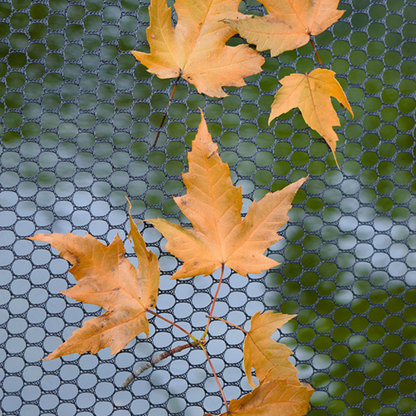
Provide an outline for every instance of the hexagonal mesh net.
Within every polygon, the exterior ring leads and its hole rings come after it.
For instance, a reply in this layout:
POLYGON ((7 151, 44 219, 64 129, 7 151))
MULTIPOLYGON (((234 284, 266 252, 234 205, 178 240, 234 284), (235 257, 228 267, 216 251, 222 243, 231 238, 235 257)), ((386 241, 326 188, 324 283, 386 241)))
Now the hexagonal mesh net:
MULTIPOLYGON (((151 75, 129 54, 132 49, 146 50, 145 31, 149 21, 146 1, 77 0, 10 0, 0 4, 0 35, 2 110, 0 217, 0 403, 2 415, 118 415, 171 415, 201 416, 205 411, 220 413, 222 402, 213 376, 200 350, 186 350, 158 364, 123 390, 119 387, 130 372, 154 356, 187 340, 181 332, 152 319, 150 339, 140 336, 114 357, 106 348, 96 355, 72 355, 50 361, 41 361, 88 318, 101 314, 99 307, 77 303, 59 293, 74 283, 66 262, 45 244, 36 244, 24 238, 38 231, 83 234, 87 232, 109 244, 117 232, 125 241, 127 233, 126 195, 132 201, 135 220, 163 215, 186 222, 171 197, 184 192, 181 175, 186 168, 186 156, 200 120, 198 107, 202 107, 215 141, 220 145, 222 158, 229 163, 235 184, 242 186, 245 212, 250 202, 309 173, 309 179, 295 199, 289 224, 280 232, 284 239, 269 249, 269 255, 283 264, 278 268, 246 279, 228 270, 214 313, 243 327, 257 310, 276 310, 299 315, 274 336, 294 350, 293 359, 303 379, 315 387, 310 415, 415 415, 416 266, 414 152, 416 45, 416 5, 414 0, 351 0, 339 4, 346 12, 339 22, 315 38, 324 67, 335 70, 353 107, 355 119, 345 119, 342 112, 338 156, 342 170, 338 170, 327 145, 304 122, 298 110, 292 111, 268 126, 268 114, 280 78, 295 71, 304 72, 315 69, 311 45, 266 60, 263 73, 249 78, 244 88, 226 88, 229 96, 221 101, 204 97, 184 81, 180 80, 158 143, 152 147, 173 83, 151 75)), ((162 271, 158 309, 188 329, 202 331, 219 275, 180 281, 168 280, 179 263, 163 249, 160 234, 143 224, 145 240, 160 257, 162 271)), ((242 334, 220 322, 211 323, 208 348, 229 400, 250 390, 242 371, 242 334)), ((240 5, 241 11, 261 11, 260 5, 251 0, 240 5)), ((135 262, 131 245, 126 242, 128 256, 135 262)))

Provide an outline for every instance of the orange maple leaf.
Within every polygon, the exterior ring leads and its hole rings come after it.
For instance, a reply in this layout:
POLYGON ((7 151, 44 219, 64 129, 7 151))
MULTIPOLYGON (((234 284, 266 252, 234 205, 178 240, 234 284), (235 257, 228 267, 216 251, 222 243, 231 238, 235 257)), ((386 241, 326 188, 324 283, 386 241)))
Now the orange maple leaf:
POLYGON ((159 281, 159 267, 156 255, 146 249, 144 241, 130 215, 131 230, 130 234, 139 263, 137 270, 124 255, 125 251, 122 241, 117 234, 110 246, 106 246, 87 233, 84 238, 73 234, 38 234, 29 239, 47 242, 60 251, 60 255, 74 265, 70 271, 78 282, 75 286, 62 292, 67 296, 81 302, 98 305, 106 309, 105 313, 98 317, 85 321, 82 328, 75 331, 71 337, 44 359, 49 360, 76 352, 80 354, 89 351, 93 354, 106 347, 111 347, 111 353, 115 354, 121 350, 134 338, 142 332, 149 336, 149 325, 146 315, 146 311, 155 307, 157 298, 159 281))
POLYGON ((277 342, 270 338, 274 332, 295 316, 278 313, 273 313, 273 311, 269 311, 262 314, 258 312, 251 318, 251 327, 244 341, 244 368, 249 384, 254 388, 255 386, 252 375, 251 369, 253 366, 256 371, 256 375, 260 382, 266 378, 275 380, 280 379, 286 379, 289 384, 301 385, 297 376, 297 368, 287 359, 293 352, 285 345, 277 342))
POLYGON ((152 224, 164 235, 168 242, 166 249, 184 262, 183 266, 173 275, 172 279, 185 278, 201 274, 210 275, 224 264, 245 277, 248 273, 258 273, 280 264, 262 254, 266 249, 281 239, 276 232, 290 219, 287 215, 296 192, 307 178, 303 178, 279 191, 269 193, 259 202, 255 201, 251 204, 245 218, 241 220, 242 196, 242 188, 233 186, 228 165, 220 160, 217 145, 213 143, 202 113, 202 117, 198 132, 192 144, 192 151, 188 154, 189 172, 182 176, 188 192, 185 196, 173 198, 183 213, 191 222, 194 228, 187 229, 162 219, 147 220, 152 224))
POLYGON ((292 74, 280 80, 282 86, 277 92, 271 107, 271 113, 269 119, 269 123, 275 118, 295 107, 299 108, 305 121, 310 127, 318 132, 326 141, 330 147, 334 155, 335 161, 338 163, 335 155, 336 145, 338 138, 332 126, 339 126, 340 124, 337 114, 332 105, 331 100, 331 96, 336 98, 342 105, 348 109, 353 117, 353 113, 351 107, 341 86, 335 78, 335 73, 329 70, 318 68, 309 73, 303 74, 292 74))
POLYGON ((235 47, 226 46, 227 40, 237 32, 222 21, 226 18, 234 18, 240 15, 237 11, 240 0, 201 0, 196 2, 184 0, 177 0, 174 5, 178 18, 177 26, 172 28, 171 17, 171 8, 167 7, 166 0, 152 0, 149 8, 150 24, 146 32, 150 48, 150 54, 134 51, 133 55, 154 74, 161 78, 173 78, 181 76, 196 87, 199 92, 214 97, 223 97, 227 95, 222 89, 223 85, 239 87, 245 85, 243 78, 261 72, 261 66, 264 62, 264 58, 247 45, 239 45, 235 47))
MULTIPOLYGON (((303 386, 288 384, 287 380, 265 380, 251 392, 238 399, 232 399, 229 406, 228 412, 224 413, 218 416, 236 415, 241 416, 301 416, 306 414, 309 408, 309 400, 314 390, 308 385, 303 386)), ((207 413, 206 416, 214 416, 207 413)))
POLYGON ((258 51, 270 50, 271 56, 275 56, 285 51, 292 50, 304 45, 309 41, 311 35, 318 35, 334 23, 342 16, 345 11, 336 9, 340 0, 257 0, 265 6, 269 14, 263 17, 242 15, 234 19, 226 19, 225 21, 250 43, 256 45, 258 51))

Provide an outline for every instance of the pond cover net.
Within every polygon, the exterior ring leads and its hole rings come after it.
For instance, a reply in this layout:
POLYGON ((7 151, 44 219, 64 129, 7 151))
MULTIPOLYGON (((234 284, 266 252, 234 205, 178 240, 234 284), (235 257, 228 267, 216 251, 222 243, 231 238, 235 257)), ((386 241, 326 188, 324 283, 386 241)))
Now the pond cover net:
MULTIPOLYGON (((154 356, 187 340, 180 332, 158 320, 152 320, 149 340, 140 336, 113 358, 107 348, 96 355, 72 355, 50 361, 41 361, 88 318, 101 314, 99 307, 77 303, 59 293, 76 282, 68 273, 68 263, 47 245, 26 240, 37 232, 89 233, 108 244, 116 234, 127 240, 127 196, 131 199, 135 220, 163 215, 187 223, 171 197, 185 192, 180 174, 187 169, 186 156, 200 120, 199 107, 203 109, 215 142, 220 145, 222 159, 230 164, 234 183, 243 189, 244 213, 250 202, 301 177, 311 175, 294 201, 290 221, 280 233, 285 238, 270 248, 269 255, 283 265, 247 279, 228 270, 214 313, 244 327, 257 310, 274 310, 299 315, 274 336, 293 350, 293 360, 302 378, 315 388, 310 415, 415 415, 416 293, 416 208, 414 170, 416 3, 409 0, 364 0, 342 1, 339 7, 347 11, 339 21, 315 39, 324 68, 334 69, 354 109, 353 121, 340 111, 338 158, 342 170, 338 170, 326 143, 306 125, 297 109, 268 126, 268 114, 280 78, 293 72, 309 72, 317 67, 310 44, 272 59, 265 54, 264 73, 248 78, 245 88, 226 88, 230 96, 219 101, 201 95, 184 80, 180 80, 157 146, 151 148, 174 82, 153 77, 130 54, 131 49, 146 50, 145 31, 148 25, 148 2, 135 1, 10 0, 0 4, 1 147, 0 200, 0 406, 2 415, 100 415, 203 416, 203 410, 219 414, 222 402, 214 379, 201 350, 186 350, 161 362, 122 391, 121 384, 131 371, 154 356)), ((175 281, 168 279, 179 263, 163 249, 160 234, 147 225, 141 225, 146 242, 159 256, 162 273, 158 309, 188 329, 203 330, 218 276, 175 281)), ((250 390, 242 371, 242 334, 220 322, 211 322, 208 348, 229 400, 250 390)), ((261 6, 251 0, 240 6, 241 11, 261 11, 261 6)), ((131 245, 126 242, 128 256, 135 262, 131 245)))

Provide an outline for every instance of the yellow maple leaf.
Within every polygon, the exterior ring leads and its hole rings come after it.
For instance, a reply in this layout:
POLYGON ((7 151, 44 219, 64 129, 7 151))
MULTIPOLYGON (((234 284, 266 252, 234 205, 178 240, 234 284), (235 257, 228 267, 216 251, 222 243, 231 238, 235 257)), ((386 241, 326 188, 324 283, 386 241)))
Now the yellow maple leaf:
MULTIPOLYGON (((227 412, 221 414, 220 416, 227 416, 231 415, 246 416, 301 416, 306 414, 309 408, 309 403, 313 390, 309 385, 294 385, 288 384, 287 380, 265 380, 251 392, 238 399, 232 399, 227 412)), ((207 413, 206 416, 214 416, 207 413)))
POLYGON ((307 178, 303 178, 279 191, 269 193, 259 202, 255 201, 251 204, 244 219, 241 219, 242 197, 242 188, 233 186, 228 165, 220 160, 217 145, 213 143, 203 115, 198 132, 192 144, 192 151, 188 154, 189 172, 182 176, 188 191, 186 195, 173 198, 183 213, 192 223, 194 229, 186 229, 163 219, 147 220, 162 233, 167 240, 166 249, 184 262, 181 268, 173 275, 172 279, 185 278, 201 274, 208 275, 224 265, 229 267, 245 277, 249 273, 258 273, 280 264, 262 254, 266 249, 281 239, 276 232, 290 219, 287 215, 296 192, 307 178))
POLYGON ((233 18, 241 15, 237 11, 240 0, 203 0, 197 1, 177 0, 174 7, 178 17, 177 25, 174 29, 171 22, 171 8, 167 7, 166 0, 152 0, 149 7, 150 23, 146 33, 150 48, 150 54, 134 51, 133 55, 154 74, 161 78, 173 78, 181 76, 196 87, 199 92, 214 97, 223 97, 227 95, 222 89, 223 85, 239 87, 245 85, 243 78, 261 72, 261 66, 264 62, 264 58, 247 45, 239 45, 235 47, 226 46, 227 40, 237 32, 221 20, 228 18, 233 18))
POLYGON ((254 367, 256 375, 260 382, 266 378, 275 380, 280 379, 286 379, 289 384, 301 385, 297 376, 297 368, 287 359, 293 352, 285 345, 277 342, 270 338, 274 332, 295 316, 278 313, 273 313, 273 311, 269 311, 262 314, 258 312, 251 318, 251 327, 244 341, 244 368, 249 383, 254 389, 255 385, 252 376, 251 368, 254 367))
POLYGON ((305 121, 310 127, 318 132, 326 141, 330 147, 334 155, 335 161, 338 163, 335 155, 336 145, 338 138, 332 126, 339 126, 340 124, 337 114, 332 105, 331 101, 331 97, 335 97, 342 105, 348 109, 353 117, 353 113, 351 107, 341 86, 335 78, 335 73, 329 70, 318 68, 309 73, 303 74, 292 74, 280 80, 282 86, 277 92, 271 107, 271 113, 269 119, 269 123, 278 116, 287 112, 293 108, 298 107, 300 110, 305 121))
POLYGON ((93 354, 106 347, 111 347, 111 353, 115 354, 125 347, 132 339, 142 332, 149 336, 149 326, 145 311, 155 308, 157 299, 159 280, 159 267, 156 255, 146 249, 144 241, 130 215, 131 230, 130 234, 139 263, 137 270, 124 255, 126 251, 118 234, 109 246, 103 244, 89 234, 83 237, 72 234, 38 234, 29 239, 47 242, 60 251, 62 257, 72 263, 73 267, 69 270, 78 282, 75 286, 62 292, 67 296, 81 302, 98 305, 106 309, 105 313, 98 317, 85 321, 82 328, 75 330, 71 337, 44 359, 49 360, 76 352, 80 354, 89 351, 93 354))
POLYGON ((238 31, 239 35, 246 39, 251 44, 255 44, 258 51, 270 50, 271 56, 275 56, 285 51, 292 50, 304 45, 309 41, 311 35, 318 35, 334 23, 342 16, 345 11, 336 9, 340 0, 257 0, 265 6, 269 14, 261 17, 257 16, 249 16, 245 15, 232 19, 225 20, 231 27, 238 31))

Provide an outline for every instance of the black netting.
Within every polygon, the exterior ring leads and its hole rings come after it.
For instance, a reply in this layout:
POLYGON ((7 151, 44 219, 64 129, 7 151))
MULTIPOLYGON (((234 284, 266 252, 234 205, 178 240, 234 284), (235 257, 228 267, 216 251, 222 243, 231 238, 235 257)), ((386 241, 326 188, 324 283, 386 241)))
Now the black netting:
MULTIPOLYGON (((90 233, 108 244, 117 233, 125 240, 127 233, 126 195, 131 199, 136 220, 162 215, 186 222, 171 198, 184 192, 181 175, 186 168, 186 155, 199 123, 199 106, 203 109, 215 141, 220 144, 222 160, 229 162, 235 184, 243 187, 244 211, 253 200, 309 174, 309 179, 297 195, 289 224, 280 232, 285 238, 270 249, 269 255, 283 264, 278 268, 246 279, 228 270, 214 314, 244 326, 256 311, 273 309, 299 316, 282 329, 280 340, 290 346, 301 377, 315 387, 310 415, 415 415, 416 264, 414 154, 416 46, 416 2, 409 0, 353 0, 341 2, 342 19, 315 39, 324 67, 336 71, 355 113, 353 121, 340 112, 342 125, 338 150, 339 172, 327 145, 304 122, 297 109, 280 118, 269 127, 266 123, 279 78, 296 71, 305 72, 317 68, 310 45, 266 60, 263 73, 249 78, 244 88, 226 88, 230 96, 220 101, 199 95, 193 87, 181 79, 156 148, 151 147, 167 104, 172 82, 152 76, 129 54, 132 49, 146 50, 145 30, 148 24, 148 1, 58 0, 43 1, 11 0, 0 4, 1 103, 0 244, 0 404, 3 415, 100 415, 201 416, 204 410, 218 413, 223 403, 201 350, 187 350, 162 362, 123 391, 119 388, 130 372, 159 353, 184 342, 183 334, 158 320, 152 321, 150 339, 140 336, 113 358, 107 348, 96 355, 72 355, 50 361, 41 361, 89 317, 102 313, 97 306, 80 304, 59 294, 75 281, 67 272, 69 264, 48 247, 24 239, 38 231, 90 233)), ((219 274, 182 281, 168 280, 179 263, 163 249, 159 233, 143 224, 145 241, 159 254, 162 272, 158 309, 190 330, 202 331, 219 274)), ((211 323, 209 349, 229 400, 250 390, 242 370, 242 334, 220 322, 211 323)), ((251 0, 240 10, 261 9, 251 0)), ((132 247, 126 241, 129 255, 134 263, 132 247)))

